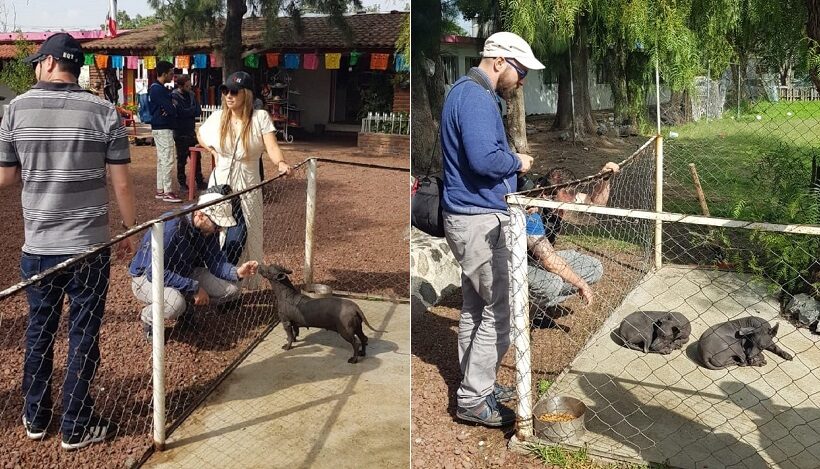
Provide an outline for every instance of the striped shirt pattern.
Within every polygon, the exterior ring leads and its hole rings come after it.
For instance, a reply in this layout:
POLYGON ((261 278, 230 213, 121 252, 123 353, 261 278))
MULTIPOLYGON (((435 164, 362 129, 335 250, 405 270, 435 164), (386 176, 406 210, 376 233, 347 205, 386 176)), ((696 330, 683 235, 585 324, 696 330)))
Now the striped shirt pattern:
POLYGON ((39 82, 34 88, 12 100, 0 124, 0 167, 20 167, 23 186, 21 196, 25 229, 24 252, 39 255, 73 255, 110 240, 108 209, 109 198, 106 183, 106 164, 125 164, 131 162, 127 132, 113 104, 103 100, 74 84, 66 83, 39 82))

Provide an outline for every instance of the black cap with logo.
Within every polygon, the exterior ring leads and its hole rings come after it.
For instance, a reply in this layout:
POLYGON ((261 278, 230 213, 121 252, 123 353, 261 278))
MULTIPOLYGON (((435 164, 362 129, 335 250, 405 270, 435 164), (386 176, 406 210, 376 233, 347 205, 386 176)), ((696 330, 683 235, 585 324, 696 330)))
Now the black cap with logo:
POLYGON ((82 48, 79 42, 69 34, 65 33, 56 33, 44 41, 37 52, 27 57, 25 61, 29 63, 35 63, 40 61, 50 55, 58 60, 80 64, 84 64, 84 56, 82 48))
POLYGON ((253 78, 247 73, 243 71, 238 71, 229 76, 224 84, 220 86, 220 92, 224 89, 235 92, 241 89, 247 89, 253 92, 253 78))

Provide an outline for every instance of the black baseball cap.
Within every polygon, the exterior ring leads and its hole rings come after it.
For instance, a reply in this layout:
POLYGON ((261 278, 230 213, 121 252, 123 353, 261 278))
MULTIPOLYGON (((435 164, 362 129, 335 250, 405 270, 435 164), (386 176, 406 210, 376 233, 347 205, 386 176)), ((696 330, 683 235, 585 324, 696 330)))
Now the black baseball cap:
POLYGON ((247 89, 253 92, 253 78, 247 73, 243 71, 238 71, 229 76, 224 84, 220 86, 220 93, 224 89, 235 92, 241 89, 247 89))
POLYGON ((37 52, 26 57, 25 61, 29 63, 35 63, 50 55, 58 60, 79 64, 84 64, 84 56, 82 48, 79 42, 69 34, 65 33, 55 33, 44 41, 37 52))

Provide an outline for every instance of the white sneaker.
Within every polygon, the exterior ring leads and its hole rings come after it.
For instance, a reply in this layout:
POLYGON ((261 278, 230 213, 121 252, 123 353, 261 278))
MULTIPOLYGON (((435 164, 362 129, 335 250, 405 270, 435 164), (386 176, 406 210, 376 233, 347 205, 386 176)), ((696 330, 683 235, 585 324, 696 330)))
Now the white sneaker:
POLYGON ((84 432, 67 435, 64 434, 62 438, 61 447, 66 450, 73 450, 83 448, 91 444, 104 441, 110 432, 113 432, 114 424, 102 418, 97 417, 92 419, 92 423, 86 428, 84 432))
POLYGON ((22 421, 28 438, 34 440, 42 440, 46 435, 46 429, 34 427, 31 422, 28 422, 24 415, 22 421))

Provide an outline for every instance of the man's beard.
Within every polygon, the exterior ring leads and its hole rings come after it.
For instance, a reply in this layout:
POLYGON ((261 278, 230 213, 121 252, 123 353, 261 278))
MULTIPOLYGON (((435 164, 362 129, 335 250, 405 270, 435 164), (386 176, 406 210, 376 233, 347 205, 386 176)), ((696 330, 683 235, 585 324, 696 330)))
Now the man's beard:
POLYGON ((518 87, 516 82, 514 84, 508 87, 504 87, 503 85, 498 87, 497 93, 500 97, 506 101, 508 101, 513 98, 514 94, 518 87))

